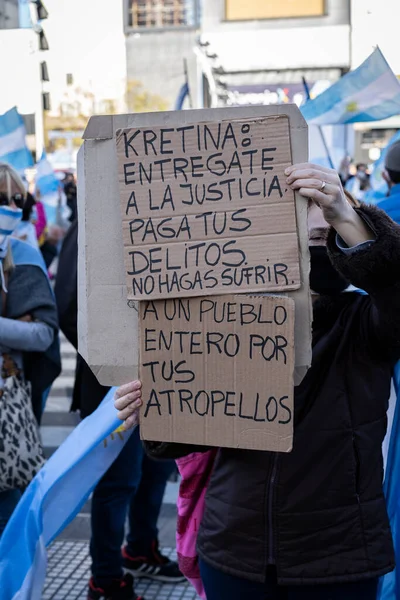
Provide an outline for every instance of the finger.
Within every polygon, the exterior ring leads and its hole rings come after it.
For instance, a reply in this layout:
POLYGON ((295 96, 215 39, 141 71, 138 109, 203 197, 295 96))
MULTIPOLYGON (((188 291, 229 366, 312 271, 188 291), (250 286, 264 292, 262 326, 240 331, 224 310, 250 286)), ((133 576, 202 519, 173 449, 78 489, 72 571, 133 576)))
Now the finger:
POLYGON ((325 206, 332 203, 333 197, 326 194, 314 188, 301 187, 299 190, 300 195, 304 196, 305 198, 313 200, 317 205, 325 206))
POLYGON ((117 415, 119 420, 124 421, 137 411, 139 410, 142 405, 143 404, 141 399, 140 399, 135 402, 130 404, 129 406, 124 409, 119 411, 117 415))
POLYGON ((333 169, 312 163, 299 163, 290 166, 286 169, 285 170, 285 175, 288 175, 294 171, 297 170, 307 169, 308 170, 310 169, 322 171, 324 173, 333 174, 337 174, 335 170, 333 169))
POLYGON ((330 184, 325 182, 325 185, 322 189, 323 182, 319 180, 307 179, 301 179, 293 182, 290 186, 291 189, 309 188, 316 189, 322 192, 326 195, 336 195, 339 191, 336 185, 330 184))
POLYGON ((141 389, 141 382, 137 380, 131 382, 121 386, 116 390, 115 394, 115 398, 120 398, 136 390, 141 389))
MULTIPOLYGON (((292 189, 297 189, 303 187, 308 187, 317 189, 321 189, 321 185, 322 187, 323 183, 324 182, 319 179, 296 179, 290 184, 289 184, 292 189)), ((324 183, 326 184, 324 188, 325 190, 328 186, 328 184, 331 188, 335 187, 331 184, 329 184, 326 182, 324 183)))
POLYGON ((333 183, 338 182, 338 177, 336 173, 325 173, 317 169, 308 168, 310 169, 299 169, 294 171, 287 177, 286 182, 290 185, 294 180, 301 179, 317 179, 321 181, 324 181, 333 183))
POLYGON ((114 405, 117 410, 122 410, 128 406, 130 404, 141 398, 141 390, 137 390, 135 391, 130 393, 121 398, 117 399, 114 401, 114 405))
POLYGON ((123 425, 124 430, 128 430, 135 426, 139 424, 139 417, 137 413, 135 413, 126 419, 123 425))

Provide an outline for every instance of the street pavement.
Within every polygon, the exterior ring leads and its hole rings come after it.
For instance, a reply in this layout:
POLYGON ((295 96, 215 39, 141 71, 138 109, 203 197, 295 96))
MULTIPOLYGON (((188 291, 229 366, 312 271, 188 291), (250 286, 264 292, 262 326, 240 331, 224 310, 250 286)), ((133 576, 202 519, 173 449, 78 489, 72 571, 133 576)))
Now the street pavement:
MULTIPOLYGON (((90 574, 89 540, 90 536, 90 499, 74 520, 49 548, 47 577, 42 600, 86 600, 86 592, 90 574)), ((61 349, 63 372, 54 384, 46 405, 46 410, 43 416, 41 431, 46 457, 51 456, 79 422, 78 414, 69 413, 73 385, 76 356, 74 348, 62 337, 61 349)), ((159 521, 159 532, 160 544, 163 552, 175 560, 176 499, 178 488, 178 482, 168 482, 159 521)), ((194 600, 198 597, 189 584, 163 584, 141 579, 136 582, 135 589, 138 594, 144 596, 145 600, 194 600)))

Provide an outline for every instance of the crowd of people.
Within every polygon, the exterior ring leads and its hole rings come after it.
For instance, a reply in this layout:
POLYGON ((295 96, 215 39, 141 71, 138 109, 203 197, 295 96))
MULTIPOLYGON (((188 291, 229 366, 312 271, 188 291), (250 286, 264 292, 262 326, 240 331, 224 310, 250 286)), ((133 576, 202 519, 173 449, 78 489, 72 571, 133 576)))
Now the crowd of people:
MULTIPOLYGON (((370 185, 367 165, 357 164, 354 175, 311 164, 294 165, 286 170, 287 185, 309 203, 308 219, 313 313, 313 364, 295 392, 294 450, 287 454, 153 442, 141 444, 138 427, 94 490, 91 507, 91 543, 92 577, 88 583, 88 600, 139 600, 134 589, 134 577, 147 577, 167 583, 180 582, 197 569, 203 586, 199 592, 209 600, 261 599, 282 600, 376 600, 379 578, 395 568, 393 544, 383 491, 383 466, 382 447, 387 427, 387 414, 393 368, 400 358, 400 142, 389 148, 384 164, 389 196, 376 207, 361 202, 370 185), (197 558, 188 570, 162 555, 159 545, 157 524, 167 481, 176 469, 174 460, 204 454, 210 477, 186 481, 185 492, 195 497, 208 487, 197 539, 197 558), (130 526, 125 537, 126 518, 130 526)), ((51 385, 60 372, 59 331, 78 349, 77 314, 78 221, 75 178, 68 174, 63 185, 70 212, 69 223, 48 225, 39 190, 31 194, 17 172, 8 165, 0 163, 0 537, 26 486, 44 462, 38 429, 51 385), (51 282, 53 259, 58 258, 55 285, 51 282)), ((109 390, 100 385, 83 358, 78 354, 71 410, 79 411, 83 420, 94 412, 109 390)), ((117 389, 115 407, 127 429, 140 422, 141 382, 134 381, 117 389)), ((188 527, 184 532, 192 537, 197 534, 188 527)))
MULTIPOLYGON (((27 181, 9 164, 0 163, 0 265, 1 287, 0 348, 0 460, 2 465, 0 480, 0 537, 21 495, 21 493, 44 460, 43 453, 37 429, 40 424, 47 397, 52 384, 61 371, 58 312, 51 283, 52 275, 51 268, 58 254, 69 222, 47 223, 45 207, 41 201, 40 188, 31 191, 27 181), (24 451, 16 451, 15 444, 24 445, 24 451), (20 408, 21 416, 15 412, 15 405, 20 408)), ((70 191, 68 202, 71 206, 69 214, 76 214, 76 183, 67 175, 64 188, 70 191)), ((60 201, 62 189, 60 184, 60 201)))
POLYGON ((371 188, 369 164, 363 163, 352 163, 348 157, 345 157, 342 161, 339 167, 339 174, 341 182, 345 189, 358 201, 363 201, 367 193, 371 188))
MULTIPOLYGON (((15 476, 8 478, 3 457, 12 447, 12 436, 15 425, 0 401, 0 537, 25 488, 43 463, 43 453, 34 423, 39 426, 51 384, 61 371, 58 337, 59 328, 77 350, 77 268, 78 254, 77 239, 78 227, 76 181, 73 175, 67 174, 64 181, 64 191, 69 212, 69 223, 55 223, 48 227, 39 189, 34 195, 27 191, 25 183, 11 165, 0 165, 0 259, 2 290, 2 315, 0 319, 0 337, 2 401, 12 409, 19 397, 12 391, 23 389, 26 401, 23 407, 28 414, 21 424, 21 435, 17 442, 29 431, 33 442, 20 461, 29 459, 34 463, 23 478, 15 476), (52 264, 57 259, 55 286, 50 285, 52 264)), ((143 450, 138 431, 135 431, 117 459, 95 488, 92 499, 92 539, 90 547, 93 577, 88 584, 88 599, 113 598, 124 600, 137 597, 133 590, 133 575, 173 583, 185 580, 177 564, 163 555, 159 548, 157 523, 167 482, 176 468, 174 461, 157 462, 150 459, 143 450), (122 550, 127 513, 130 526, 125 546, 122 550)), ((80 412, 82 418, 89 416, 99 405, 109 389, 100 385, 81 356, 77 355, 75 382, 71 410, 80 412)), ((16 463, 15 472, 21 466, 16 463)))

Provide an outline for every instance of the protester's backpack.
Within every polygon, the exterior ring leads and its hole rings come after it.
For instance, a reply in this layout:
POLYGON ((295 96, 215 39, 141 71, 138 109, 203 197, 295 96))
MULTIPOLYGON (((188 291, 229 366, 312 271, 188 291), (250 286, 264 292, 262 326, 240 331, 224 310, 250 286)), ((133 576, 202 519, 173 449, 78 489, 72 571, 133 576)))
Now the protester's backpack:
POLYGON ((200 575, 196 545, 198 529, 204 513, 205 497, 209 480, 213 469, 217 450, 212 450, 204 453, 193 453, 176 461, 181 477, 181 481, 178 498, 177 548, 179 566, 181 571, 194 587, 202 600, 206 598, 200 575))

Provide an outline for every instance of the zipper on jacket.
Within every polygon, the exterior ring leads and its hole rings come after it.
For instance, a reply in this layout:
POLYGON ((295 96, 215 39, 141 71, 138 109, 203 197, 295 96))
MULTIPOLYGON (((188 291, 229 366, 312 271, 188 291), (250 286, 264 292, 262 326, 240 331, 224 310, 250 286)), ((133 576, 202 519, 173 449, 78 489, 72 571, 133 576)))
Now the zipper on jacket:
POLYGON ((275 564, 274 532, 273 523, 273 509, 274 491, 276 482, 279 456, 278 453, 274 453, 271 475, 268 488, 268 495, 267 499, 268 503, 267 512, 268 534, 268 565, 275 564))

